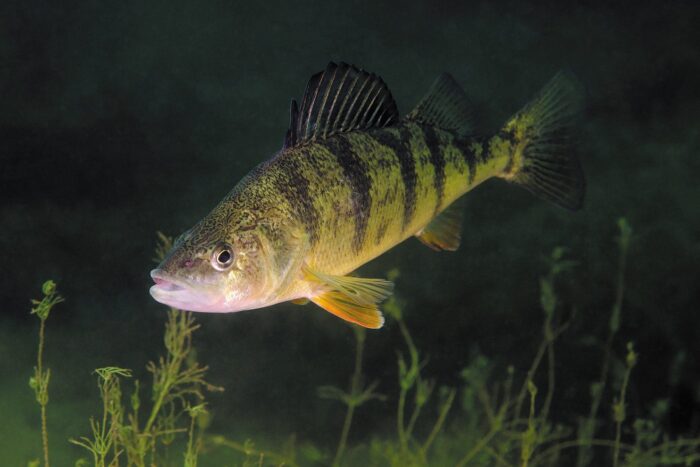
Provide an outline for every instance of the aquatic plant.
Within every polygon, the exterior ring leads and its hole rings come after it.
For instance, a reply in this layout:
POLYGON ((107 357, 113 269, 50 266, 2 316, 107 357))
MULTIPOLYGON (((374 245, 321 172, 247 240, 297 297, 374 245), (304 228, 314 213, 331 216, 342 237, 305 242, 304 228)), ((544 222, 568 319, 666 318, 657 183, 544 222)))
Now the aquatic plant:
POLYGON ((323 386, 318 388, 318 393, 319 397, 329 399, 335 399, 345 404, 347 408, 339 441, 332 463, 333 467, 339 465, 345 451, 348 437, 353 418, 354 413, 357 408, 372 399, 385 400, 384 396, 375 392, 378 382, 375 381, 363 388, 362 360, 366 335, 366 329, 355 325, 350 325, 354 335, 356 345, 354 370, 351 378, 348 393, 334 386, 323 386))
POLYGON ((49 395, 48 390, 50 378, 50 369, 43 366, 43 353, 45 341, 45 323, 49 316, 54 306, 64 301, 63 297, 58 294, 55 282, 51 280, 47 280, 42 286, 43 298, 40 300, 32 299, 33 306, 31 310, 31 314, 35 314, 40 321, 37 356, 37 364, 34 368, 34 374, 30 379, 29 384, 35 394, 36 400, 40 407, 42 445, 43 451, 44 466, 49 467, 49 456, 48 433, 46 424, 47 418, 46 412, 49 399, 49 395))
MULTIPOLYGON (((115 367, 100 368, 94 371, 98 376, 98 386, 103 406, 101 421, 90 418, 92 436, 69 441, 92 453, 94 466, 118 466, 122 455, 126 456, 126 464, 142 467, 158 464, 160 446, 167 446, 173 442, 177 434, 186 433, 187 441, 183 457, 185 467, 196 467, 199 453, 202 447, 202 435, 208 419, 204 391, 219 391, 224 389, 208 384, 205 379, 208 368, 197 363, 191 335, 199 328, 191 313, 170 309, 165 327, 164 344, 167 353, 156 361, 149 362, 146 368, 152 374, 151 405, 144 422, 140 412, 142 405, 140 397, 140 382, 136 380, 130 398, 130 407, 125 406, 122 400, 121 379, 132 377, 131 370, 115 367), (191 418, 185 427, 180 427, 179 421, 185 413, 191 418)), ((156 250, 157 256, 161 256, 172 246, 172 239, 159 232, 159 244, 156 250)))
MULTIPOLYGON (((689 465, 700 457, 700 439, 661 439, 657 423, 639 419, 634 420, 635 445, 623 441, 623 429, 628 417, 626 410, 626 397, 638 356, 632 344, 628 342, 622 381, 611 404, 614 438, 595 437, 595 428, 602 422, 597 413, 603 401, 603 389, 608 378, 615 345, 614 338, 620 326, 624 293, 624 274, 632 231, 625 219, 620 219, 618 243, 620 250, 616 280, 616 293, 610 316, 609 334, 606 342, 600 381, 595 384, 589 417, 581 423, 575 437, 573 429, 556 423, 549 415, 555 392, 555 343, 576 317, 576 307, 566 314, 555 289, 559 276, 572 271, 577 263, 566 257, 566 249, 557 246, 547 258, 548 271, 540 280, 540 304, 543 314, 542 339, 519 390, 513 393, 514 367, 508 367, 503 380, 494 379, 496 365, 483 355, 474 355, 470 365, 460 372, 465 385, 460 389, 462 414, 453 414, 451 424, 446 422, 456 391, 442 387, 442 397, 436 405, 438 416, 423 444, 413 434, 421 411, 429 401, 435 383, 422 377, 421 372, 427 363, 416 347, 402 314, 403 302, 395 294, 384 306, 386 312, 397 324, 408 349, 408 358, 398 354, 399 393, 397 399, 397 436, 395 440, 373 438, 364 455, 355 456, 353 464, 388 465, 454 465, 555 466, 584 461, 582 465, 594 465, 593 448, 607 448, 611 465, 620 466, 683 464, 689 465), (414 394, 413 408, 406 424, 406 411, 411 390, 414 394), (433 456, 428 456, 428 449, 433 442, 440 446, 433 456), (543 378, 544 393, 534 382, 543 378), (578 454, 573 460, 569 451, 578 448, 578 454)), ((390 279, 397 279, 395 270, 390 279)))
MULTIPOLYGON (((399 393, 397 407, 397 422, 398 450, 392 449, 392 464, 411 464, 425 462, 429 449, 442 429, 447 415, 451 408, 457 392, 452 388, 441 388, 441 401, 439 405, 438 415, 427 437, 421 442, 413 438, 414 429, 422 411, 431 398, 435 385, 435 381, 426 379, 421 375, 421 370, 427 363, 427 358, 422 359, 403 317, 401 299, 394 294, 385 305, 385 312, 396 321, 408 351, 408 360, 399 352, 397 357, 399 388, 399 393), (408 422, 405 422, 408 395, 413 391, 413 406, 408 422)), ((399 271, 395 269, 388 273, 389 280, 394 281, 399 277, 399 271)))
MULTIPOLYGON (((550 373, 549 386, 544 409, 536 415, 535 398, 537 391, 533 379, 545 355, 550 355, 549 362, 553 362, 553 342, 569 325, 554 326, 554 310, 556 302, 553 285, 554 277, 572 266, 572 262, 562 259, 564 249, 557 249, 552 253, 550 273, 541 280, 542 304, 545 311, 544 339, 529 370, 522 388, 515 398, 512 393, 513 369, 510 368, 502 392, 490 392, 487 387, 492 368, 490 363, 484 356, 475 356, 470 367, 463 369, 462 376, 465 385, 461 392, 464 414, 460 419, 455 416, 451 426, 446 423, 459 391, 455 388, 441 387, 437 401, 432 398, 437 382, 423 377, 422 371, 427 364, 427 358, 421 356, 403 316, 404 301, 396 294, 383 305, 386 313, 398 326, 408 352, 407 356, 399 352, 397 362, 399 393, 397 399, 396 424, 396 439, 372 440, 365 460, 356 462, 374 465, 415 466, 451 464, 456 465, 492 465, 494 456, 502 461, 515 455, 521 459, 521 465, 527 465, 538 444, 549 439, 550 434, 541 426, 546 417, 553 396, 554 380, 553 369, 550 373), (420 415, 431 402, 435 403, 437 416, 420 430, 426 435, 421 441, 415 434, 419 421, 426 422, 420 415), (524 419, 520 418, 523 402, 529 393, 529 413, 520 432, 524 419), (430 456, 430 448, 439 443, 435 456, 430 456), (492 443, 498 445, 498 451, 491 447, 492 443)), ((398 271, 394 270, 389 273, 389 280, 397 279, 398 271)))
POLYGON ((630 243, 632 235, 632 230, 625 218, 620 218, 618 222, 619 235, 618 240, 619 249, 618 264, 615 293, 615 300, 610 315, 607 338, 605 343, 600 375, 597 381, 591 384, 590 391, 592 398, 588 418, 579 422, 578 435, 582 443, 578 453, 577 466, 581 467, 590 464, 592 455, 589 443, 594 436, 598 414, 609 372, 613 341, 620 327, 622 316, 622 308, 625 286, 625 279, 624 275, 630 243))
MULTIPOLYGON (((564 248, 556 247, 546 259, 547 271, 539 280, 542 335, 531 362, 518 385, 514 366, 505 367, 479 353, 473 353, 467 366, 460 373, 462 384, 459 388, 444 387, 423 375, 429 361, 416 345, 404 315, 405 302, 396 294, 383 305, 387 316, 399 330, 405 350, 397 352, 397 391, 395 398, 377 393, 378 381, 367 384, 362 366, 367 336, 365 329, 350 324, 355 344, 355 359, 347 390, 331 385, 318 387, 318 397, 340 401, 346 409, 334 453, 309 441, 298 442, 293 435, 277 450, 261 449, 250 439, 240 443, 220 434, 204 436, 209 416, 204 392, 218 389, 205 381, 207 367, 197 363, 191 337, 198 328, 192 314, 170 309, 165 326, 165 355, 146 366, 152 377, 150 404, 141 403, 139 380, 134 381, 128 404, 124 404, 123 384, 133 378, 131 370, 115 367, 95 369, 102 408, 101 416, 90 418, 91 435, 69 440, 92 454, 92 463, 82 458, 75 465, 116 466, 161 465, 165 460, 162 450, 179 439, 183 450, 181 461, 187 467, 196 467, 204 447, 227 449, 240 455, 230 459, 244 466, 361 465, 419 466, 433 465, 531 467, 569 465, 600 465, 626 466, 691 465, 700 460, 700 438, 671 438, 660 429, 660 418, 668 407, 658 403, 650 418, 633 417, 627 410, 627 396, 639 357, 632 342, 628 342, 624 359, 615 358, 616 338, 622 322, 626 266, 633 231, 623 218, 618 223, 619 256, 615 281, 615 296, 611 307, 599 378, 592 384, 589 414, 575 427, 565 426, 551 416, 556 384, 556 342, 576 318, 576 307, 564 303, 557 291, 561 275, 572 274, 576 266, 564 248), (348 441, 357 410, 372 401, 395 404, 395 434, 375 433, 360 445, 350 446, 348 441), (612 431, 603 433, 600 411, 609 402, 612 431), (623 360, 620 369, 611 363, 623 360)), ((44 324, 52 307, 63 300, 52 281, 44 283, 44 299, 33 301, 33 311, 40 319, 38 359, 31 382, 41 408, 44 463, 48 465, 48 436, 46 429, 49 371, 43 367, 44 324)), ((172 239, 159 233, 158 257, 166 252, 172 239)), ((394 282, 399 276, 395 269, 387 277, 394 282)))

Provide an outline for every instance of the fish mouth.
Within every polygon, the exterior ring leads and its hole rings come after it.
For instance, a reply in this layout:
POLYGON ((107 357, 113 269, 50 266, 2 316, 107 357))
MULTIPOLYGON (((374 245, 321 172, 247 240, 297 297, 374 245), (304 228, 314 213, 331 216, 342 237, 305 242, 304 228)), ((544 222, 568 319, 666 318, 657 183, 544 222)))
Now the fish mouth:
POLYGON ((155 269, 150 272, 151 277, 155 283, 151 288, 151 293, 158 292, 163 292, 170 293, 182 291, 188 288, 187 284, 183 281, 179 280, 167 275, 162 269, 155 269))
POLYGON ((218 296, 206 288, 200 285, 190 283, 182 279, 176 278, 159 268, 151 271, 150 275, 155 284, 151 287, 149 291, 152 297, 158 302, 180 310, 209 312, 214 311, 219 311, 218 296))

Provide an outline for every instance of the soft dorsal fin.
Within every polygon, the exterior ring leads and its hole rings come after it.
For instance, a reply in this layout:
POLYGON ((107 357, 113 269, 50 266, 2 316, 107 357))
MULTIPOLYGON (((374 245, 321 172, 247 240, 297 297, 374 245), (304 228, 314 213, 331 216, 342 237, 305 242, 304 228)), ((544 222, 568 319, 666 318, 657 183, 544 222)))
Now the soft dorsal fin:
POLYGON ((388 88, 381 78, 373 74, 344 63, 337 64, 330 62, 325 70, 312 76, 307 85, 301 105, 297 111, 296 101, 292 101, 290 113, 290 126, 285 139, 285 148, 294 146, 304 141, 322 139, 337 133, 376 127, 384 127, 399 120, 398 111, 394 100, 388 88))
POLYGON ((459 248, 461 240, 461 229, 463 220, 464 206, 463 198, 460 198, 448 207, 436 217, 425 227, 415 234, 418 239, 424 244, 432 249, 439 251, 446 250, 451 251, 455 251, 459 248))
POLYGON ((451 130, 457 131, 464 136, 472 135, 475 128, 473 106, 463 90, 449 73, 443 73, 434 82, 428 92, 413 110, 406 117, 407 119, 451 130))

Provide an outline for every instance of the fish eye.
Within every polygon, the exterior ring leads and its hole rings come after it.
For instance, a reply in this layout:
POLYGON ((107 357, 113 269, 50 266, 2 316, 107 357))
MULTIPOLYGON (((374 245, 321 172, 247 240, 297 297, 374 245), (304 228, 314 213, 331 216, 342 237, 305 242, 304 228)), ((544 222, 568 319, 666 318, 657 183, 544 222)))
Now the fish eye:
POLYGON ((233 263, 234 255, 232 249, 230 245, 224 243, 217 246, 214 250, 211 261, 212 266, 217 270, 222 271, 228 269, 233 263))

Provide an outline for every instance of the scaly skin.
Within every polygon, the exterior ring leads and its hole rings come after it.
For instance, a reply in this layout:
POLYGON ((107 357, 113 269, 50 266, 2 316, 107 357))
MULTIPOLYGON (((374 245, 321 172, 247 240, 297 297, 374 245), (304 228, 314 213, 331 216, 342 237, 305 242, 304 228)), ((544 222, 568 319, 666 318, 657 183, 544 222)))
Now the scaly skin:
POLYGON ((438 79, 425 99, 402 121, 385 84, 376 76, 345 65, 330 64, 324 72, 312 76, 301 107, 291 105, 291 121, 283 149, 271 159, 255 168, 204 218, 181 237, 159 267, 151 273, 156 283, 150 290, 156 301, 192 311, 227 312, 264 307, 278 302, 306 298, 345 320, 371 328, 381 327, 384 321, 376 304, 391 294, 392 284, 385 280, 348 278, 349 273, 413 235, 434 249, 456 249, 459 243, 459 218, 453 210, 440 215, 458 198, 492 176, 505 178, 558 205, 575 210, 581 206, 586 186, 582 170, 570 147, 570 129, 580 104, 580 88, 570 74, 558 73, 534 100, 513 116, 496 135, 486 139, 464 137, 457 127, 465 131, 470 127, 466 99, 448 74, 438 79))
POLYGON ((501 135, 488 141, 461 138, 454 132, 409 121, 402 121, 396 126, 337 134, 321 141, 307 142, 284 150, 252 171, 196 226, 184 234, 161 267, 166 274, 192 282, 207 284, 208 260, 217 244, 223 241, 234 246, 237 266, 226 275, 227 302, 248 300, 250 308, 313 295, 316 286, 303 279, 302 265, 329 275, 345 275, 418 232, 456 199, 490 177, 500 174, 510 161, 512 142, 501 135))

